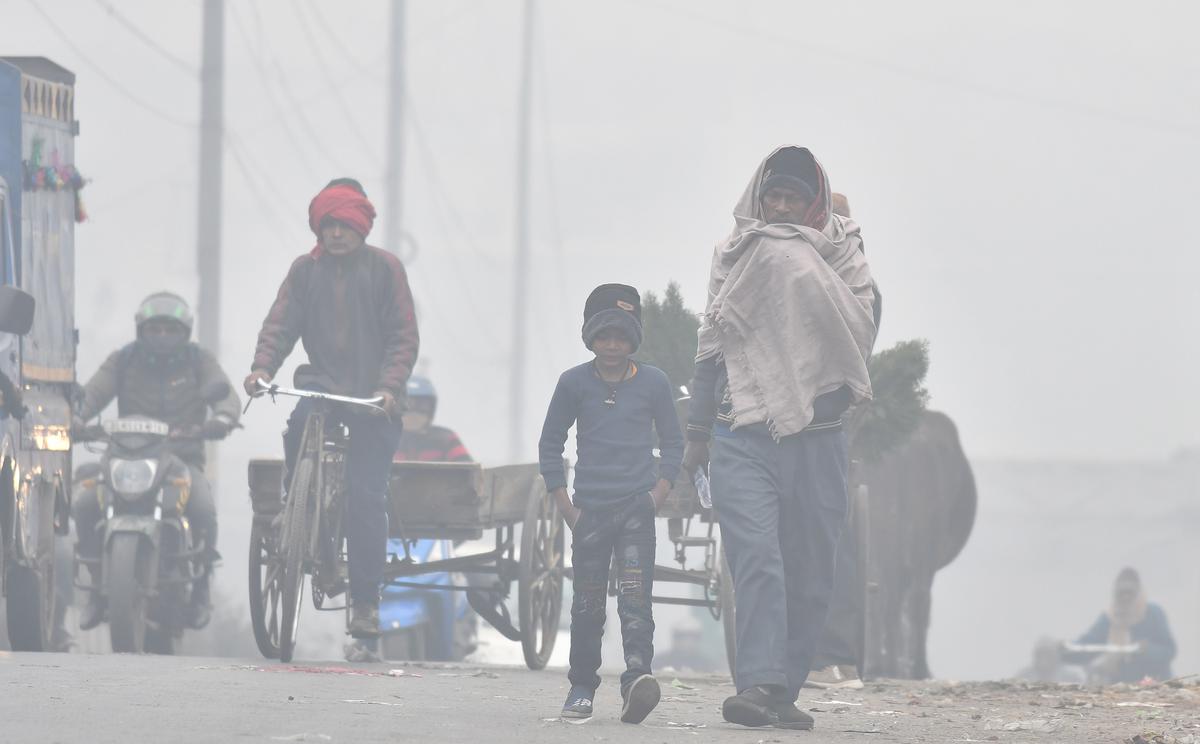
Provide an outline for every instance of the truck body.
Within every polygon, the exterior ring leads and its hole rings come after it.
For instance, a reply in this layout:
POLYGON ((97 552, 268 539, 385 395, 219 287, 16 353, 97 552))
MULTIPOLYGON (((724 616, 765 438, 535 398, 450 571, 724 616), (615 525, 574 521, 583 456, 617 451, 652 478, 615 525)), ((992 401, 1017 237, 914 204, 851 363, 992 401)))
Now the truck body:
POLYGON ((71 402, 75 384, 76 333, 74 299, 74 230, 79 211, 78 192, 83 183, 74 164, 74 143, 79 128, 74 116, 74 74, 42 57, 0 57, 0 283, 17 286, 34 296, 37 304, 32 331, 22 338, 0 333, 0 370, 21 388, 28 411, 23 420, 0 419, 0 524, 3 541, 3 585, 10 645, 17 650, 43 650, 48 646, 55 615, 54 568, 55 539, 68 531, 71 466, 71 402))

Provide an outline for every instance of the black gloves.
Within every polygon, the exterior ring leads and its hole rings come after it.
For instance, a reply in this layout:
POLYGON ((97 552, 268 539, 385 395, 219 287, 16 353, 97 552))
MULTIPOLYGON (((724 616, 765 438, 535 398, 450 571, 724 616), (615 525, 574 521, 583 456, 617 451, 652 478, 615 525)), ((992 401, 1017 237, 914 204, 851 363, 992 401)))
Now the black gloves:
POLYGON ((232 428, 230 424, 225 420, 221 418, 211 418, 204 422, 200 428, 200 437, 207 440, 218 440, 223 439, 228 436, 232 428))

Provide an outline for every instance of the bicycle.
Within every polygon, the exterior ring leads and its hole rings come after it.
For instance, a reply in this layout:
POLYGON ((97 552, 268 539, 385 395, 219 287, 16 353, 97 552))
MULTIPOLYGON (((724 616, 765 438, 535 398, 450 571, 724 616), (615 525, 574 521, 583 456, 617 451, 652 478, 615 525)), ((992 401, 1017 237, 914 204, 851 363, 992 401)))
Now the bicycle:
POLYGON ((295 649, 305 575, 312 575, 312 598, 316 610, 342 610, 346 607, 325 607, 325 601, 347 591, 347 557, 342 519, 346 501, 345 462, 348 439, 347 427, 336 414, 336 406, 358 406, 387 416, 381 398, 364 399, 313 391, 285 388, 259 381, 260 390, 251 400, 268 395, 274 402, 278 395, 316 401, 312 411, 308 414, 286 497, 268 525, 256 521, 251 542, 250 583, 251 617, 257 643, 264 654, 290 663, 295 649))

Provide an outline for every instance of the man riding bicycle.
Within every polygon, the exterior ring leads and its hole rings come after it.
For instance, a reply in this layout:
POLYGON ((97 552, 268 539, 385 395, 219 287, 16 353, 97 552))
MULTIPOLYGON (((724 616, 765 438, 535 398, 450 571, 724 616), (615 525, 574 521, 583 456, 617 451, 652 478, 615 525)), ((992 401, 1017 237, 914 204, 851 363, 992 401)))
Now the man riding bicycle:
MULTIPOLYGON (((207 625, 211 612, 209 580, 212 562, 216 559, 217 525, 216 505, 204 472, 205 448, 202 439, 222 439, 236 426, 242 409, 236 392, 214 356, 190 340, 194 319, 186 302, 175 294, 160 291, 143 300, 135 316, 137 340, 110 355, 83 389, 83 399, 77 413, 79 425, 95 417, 116 397, 120 417, 145 416, 168 424, 173 434, 185 436, 172 451, 189 466, 192 482, 185 512, 198 537, 206 544, 209 570, 193 584, 188 623, 195 630, 207 625), (206 394, 217 387, 228 389, 224 398, 214 403, 206 399, 206 394)), ((97 489, 79 491, 72 507, 80 556, 99 560, 102 539, 97 528, 103 517, 97 489)), ((88 630, 102 622, 104 611, 98 591, 90 591, 80 617, 80 629, 88 630)))
MULTIPOLYGON (((358 182, 352 179, 335 179, 309 203, 309 225, 318 238, 317 246, 293 262, 261 329, 251 372, 244 382, 247 393, 261 393, 261 384, 270 382, 299 339, 310 361, 296 370, 296 386, 346 396, 382 399, 381 407, 389 416, 344 411, 340 418, 349 430, 346 470, 349 494, 345 527, 348 546, 351 612, 350 635, 367 640, 379 636, 379 605, 387 548, 388 527, 387 498, 391 462, 403 428, 396 413, 418 355, 419 339, 412 297, 403 265, 394 255, 365 243, 377 213, 358 182)), ((302 398, 292 413, 284 438, 287 484, 293 470, 312 401, 302 398)))

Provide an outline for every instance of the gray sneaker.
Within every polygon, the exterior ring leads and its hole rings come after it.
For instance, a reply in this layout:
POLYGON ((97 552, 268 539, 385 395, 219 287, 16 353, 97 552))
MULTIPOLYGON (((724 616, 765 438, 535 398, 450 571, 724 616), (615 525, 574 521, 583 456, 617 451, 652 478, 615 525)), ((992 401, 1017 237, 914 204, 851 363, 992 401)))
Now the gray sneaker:
POLYGON ((566 699, 560 716, 565 719, 572 719, 581 720, 590 718, 593 713, 593 702, 595 691, 581 686, 572 686, 566 699))
POLYGON ((380 623, 379 600, 372 601, 357 602, 352 605, 351 616, 348 632, 353 638, 366 639, 374 639, 380 636, 380 623))

